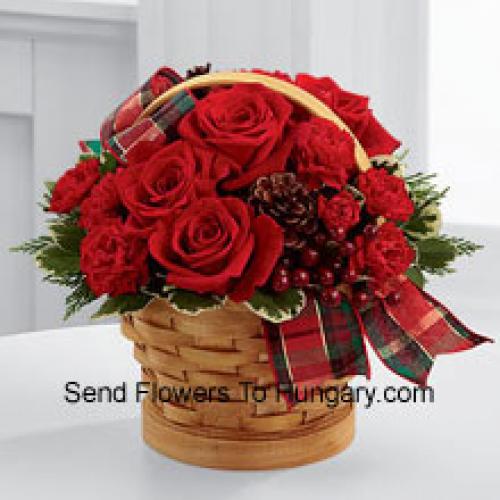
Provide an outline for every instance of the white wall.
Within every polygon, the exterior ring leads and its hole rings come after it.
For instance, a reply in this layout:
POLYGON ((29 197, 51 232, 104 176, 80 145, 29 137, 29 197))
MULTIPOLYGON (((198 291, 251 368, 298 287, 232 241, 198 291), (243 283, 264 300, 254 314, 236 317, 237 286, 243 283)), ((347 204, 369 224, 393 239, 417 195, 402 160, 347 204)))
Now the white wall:
POLYGON ((439 0, 430 3, 430 10, 429 135, 429 160, 430 169, 439 173, 441 182, 452 187, 444 207, 448 221, 457 223, 488 224, 500 225, 500 211, 498 207, 498 192, 500 184, 500 158, 498 152, 500 132, 500 55, 500 3, 496 0, 439 0))
MULTIPOLYGON (((97 137, 100 123, 106 114, 137 85, 135 21, 130 20, 130 6, 106 6, 85 9, 85 5, 69 6, 62 2, 46 0, 39 2, 11 2, 3 0, 0 4, 0 164, 2 179, 0 186, 0 272, 2 287, 0 298, 0 334, 62 326, 65 290, 41 282, 41 275, 35 268, 31 258, 8 254, 7 248, 43 231, 44 217, 36 203, 40 199, 44 180, 55 179, 73 164, 78 154, 78 139, 97 137)), ((88 310, 73 318, 68 324, 88 323, 88 310)))

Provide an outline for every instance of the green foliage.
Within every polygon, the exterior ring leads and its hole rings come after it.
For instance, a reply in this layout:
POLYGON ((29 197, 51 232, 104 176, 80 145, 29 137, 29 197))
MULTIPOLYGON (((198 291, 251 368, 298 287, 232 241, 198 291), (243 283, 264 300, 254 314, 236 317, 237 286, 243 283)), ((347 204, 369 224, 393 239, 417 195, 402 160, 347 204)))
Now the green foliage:
POLYGON ((49 273, 58 276, 76 274, 80 272, 80 263, 79 254, 65 249, 56 244, 54 244, 44 248, 36 254, 35 259, 40 268, 49 273))
POLYGON ((57 220, 49 224, 49 229, 52 235, 53 240, 56 244, 70 253, 79 254, 79 250, 81 242, 85 235, 85 231, 75 224, 69 223, 58 218, 57 220))
POLYGON ((465 255, 470 256, 476 251, 483 247, 463 238, 447 236, 448 235, 440 235, 435 237, 420 240, 415 244, 417 252, 417 264, 420 270, 430 274, 443 275, 454 272, 450 264, 459 256, 465 255))
POLYGON ((258 315, 271 322, 278 323, 291 319, 299 314, 305 306, 306 300, 305 294, 300 289, 291 289, 282 293, 274 293, 257 290, 247 304, 250 309, 258 315))
POLYGON ((44 182, 45 190, 42 195, 42 199, 40 203, 37 204, 45 211, 48 211, 53 191, 56 184, 56 182, 50 181, 46 181, 44 182))
POLYGON ((117 315, 141 309, 147 305, 151 299, 150 295, 140 294, 128 295, 122 295, 107 298, 96 313, 91 317, 94 319, 113 315, 117 315))
POLYGON ((85 306, 96 300, 96 297, 87 285, 84 279, 83 275, 78 275, 75 279, 75 284, 72 285, 72 290, 65 300, 65 311, 64 320, 66 320, 85 306))
POLYGON ((475 252, 483 248, 483 246, 475 243, 463 238, 445 235, 441 235, 440 238, 447 241, 451 245, 453 246, 455 250, 456 256, 460 256, 464 255, 469 256, 473 255, 475 252))
POLYGON ((428 274, 443 275, 454 272, 451 263, 460 255, 471 255, 482 247, 466 239, 444 235, 440 234, 441 219, 440 204, 448 192, 448 188, 440 189, 435 182, 436 174, 416 173, 405 178, 410 196, 415 206, 415 211, 410 220, 401 226, 410 242, 415 247, 417 254, 417 260, 413 267, 408 271, 408 277, 418 285, 425 282, 424 273, 428 274))
POLYGON ((108 173, 114 173, 116 170, 118 164, 116 159, 110 152, 104 151, 100 157, 100 162, 99 171, 102 177, 108 173))
POLYGON ((36 238, 31 239, 17 246, 10 248, 11 252, 25 253, 31 255, 36 255, 40 251, 49 246, 53 244, 53 240, 51 236, 43 235, 36 238))
POLYGON ((185 290, 172 288, 172 289, 168 290, 165 297, 174 308, 187 314, 195 315, 203 311, 203 310, 214 309, 222 306, 224 302, 223 298, 215 295, 207 294, 199 294, 185 290))

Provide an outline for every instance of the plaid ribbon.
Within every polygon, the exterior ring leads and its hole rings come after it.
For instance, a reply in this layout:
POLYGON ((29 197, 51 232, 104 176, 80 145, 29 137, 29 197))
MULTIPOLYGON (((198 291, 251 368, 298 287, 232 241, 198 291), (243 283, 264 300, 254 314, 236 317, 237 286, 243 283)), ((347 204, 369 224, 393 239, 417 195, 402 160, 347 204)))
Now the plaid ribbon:
POLYGON ((173 70, 167 67, 163 67, 158 70, 138 89, 121 104, 106 118, 101 127, 100 137, 103 148, 109 151, 120 161, 125 163, 140 156, 140 152, 146 148, 150 153, 158 149, 174 137, 179 119, 194 107, 194 98, 187 91, 181 91, 148 117, 138 120, 141 114, 155 98, 173 86, 181 82, 182 78, 173 70))
MULTIPOLYGON (((298 389, 351 375, 365 375, 370 378, 370 368, 365 348, 364 337, 369 342, 378 356, 387 367, 400 376, 417 384, 425 385, 436 355, 466 350, 491 340, 473 332, 464 325, 446 308, 430 295, 418 289, 408 280, 402 279, 399 289, 401 300, 396 304, 391 304, 383 299, 377 299, 371 307, 360 313, 348 301, 344 301, 336 308, 322 305, 310 299, 303 312, 295 319, 280 324, 264 323, 264 331, 267 342, 270 362, 274 370, 276 385, 281 388, 294 387, 298 389)), ((293 391, 283 390, 289 404, 294 404, 293 391)))
POLYGON ((276 385, 281 389, 289 405, 294 404, 291 387, 295 387, 300 391, 303 387, 322 383, 329 380, 350 375, 363 374, 369 376, 369 369, 364 342, 356 312, 347 301, 343 301, 340 307, 335 308, 323 306, 314 300, 309 300, 305 308, 297 318, 278 324, 264 322, 264 330, 270 361, 274 371, 276 385))

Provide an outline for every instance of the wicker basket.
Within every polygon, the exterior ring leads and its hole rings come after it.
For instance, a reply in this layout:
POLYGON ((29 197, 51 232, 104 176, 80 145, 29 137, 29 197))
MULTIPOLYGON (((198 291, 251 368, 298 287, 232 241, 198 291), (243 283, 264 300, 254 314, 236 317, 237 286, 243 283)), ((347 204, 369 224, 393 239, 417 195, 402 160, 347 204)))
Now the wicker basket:
MULTIPOLYGON (((323 459, 344 450, 352 441, 354 433, 354 407, 348 403, 341 403, 332 409, 320 400, 299 403, 289 411, 283 397, 278 398, 263 336, 261 319, 244 306, 228 302, 221 309, 205 311, 194 317, 175 311, 165 300, 155 299, 145 309, 122 317, 122 333, 135 343, 134 356, 142 366, 142 380, 162 386, 191 389, 198 387, 228 387, 230 401, 197 402, 192 399, 182 403, 162 402, 149 396, 143 400, 143 435, 145 442, 161 453, 184 462, 207 467, 229 469, 268 469, 297 466, 323 459), (268 386, 266 399, 258 403, 246 398, 242 382, 268 386)), ((158 98, 144 111, 147 116, 182 89, 241 82, 260 83, 301 104, 313 114, 330 120, 350 132, 344 123, 326 106, 310 94, 289 83, 265 75, 250 73, 218 73, 201 76, 181 83, 158 98)), ((361 170, 369 169, 369 160, 359 143, 355 140, 357 164, 361 170)), ((328 381, 328 385, 344 386, 349 379, 328 381)))

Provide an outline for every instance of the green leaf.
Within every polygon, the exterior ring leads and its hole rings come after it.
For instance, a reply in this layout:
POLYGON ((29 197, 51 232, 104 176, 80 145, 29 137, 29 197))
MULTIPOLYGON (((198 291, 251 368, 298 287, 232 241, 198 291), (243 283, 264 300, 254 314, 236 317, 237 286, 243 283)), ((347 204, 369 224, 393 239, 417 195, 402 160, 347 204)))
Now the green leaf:
POLYGON ((418 287, 422 289, 425 285, 425 278, 422 272, 419 267, 413 266, 406 271, 406 276, 418 287))
POLYGON ((80 258, 78 252, 69 251, 57 245, 52 245, 44 248, 37 253, 36 260, 40 268, 50 273, 60 276, 71 274, 76 274, 80 272, 80 258))
POLYGON ((100 157, 100 162, 99 171, 102 177, 108 173, 115 173, 118 163, 116 159, 110 152, 104 151, 100 157))
POLYGON ((37 204, 45 211, 48 211, 50 205, 52 194, 56 184, 56 182, 52 181, 46 181, 44 182, 45 190, 42 195, 42 201, 37 204))
POLYGON ((134 311, 141 309, 147 305, 153 297, 141 294, 136 294, 134 295, 122 295, 107 298, 96 313, 91 317, 94 319, 112 315, 116 315, 134 311))
POLYGON ((66 308, 64 318, 65 321, 85 306, 96 300, 96 297, 87 285, 83 276, 81 274, 74 277, 75 284, 73 289, 70 294, 66 297, 65 302, 66 308))
POLYGON ((443 269, 447 268, 449 263, 453 261, 456 256, 456 251, 454 245, 448 240, 441 238, 429 238, 420 240, 416 243, 418 264, 424 271, 431 270, 443 269))
POLYGON ((173 289, 168 291, 165 297, 174 308, 179 311, 187 314, 194 315, 198 314, 204 310, 220 308, 224 302, 223 298, 215 295, 203 294, 199 294, 185 290, 179 289, 173 289))
POLYGON ((44 183, 47 193, 52 194, 53 191, 55 187, 56 183, 55 181, 45 181, 44 183))
POLYGON ((17 246, 10 248, 10 252, 18 252, 33 255, 37 254, 40 251, 49 246, 53 245, 53 241, 52 237, 45 235, 35 238, 31 239, 17 246))
POLYGON ((246 303, 249 308, 258 315, 271 322, 278 323, 291 319, 299 314, 305 306, 306 300, 305 294, 300 289, 291 289, 282 293, 266 293, 257 289, 251 299, 246 303))
POLYGON ((68 221, 57 221, 49 225, 49 228, 53 236, 54 241, 63 249, 73 253, 79 253, 80 246, 81 242, 85 235, 85 231, 78 226, 68 221))

